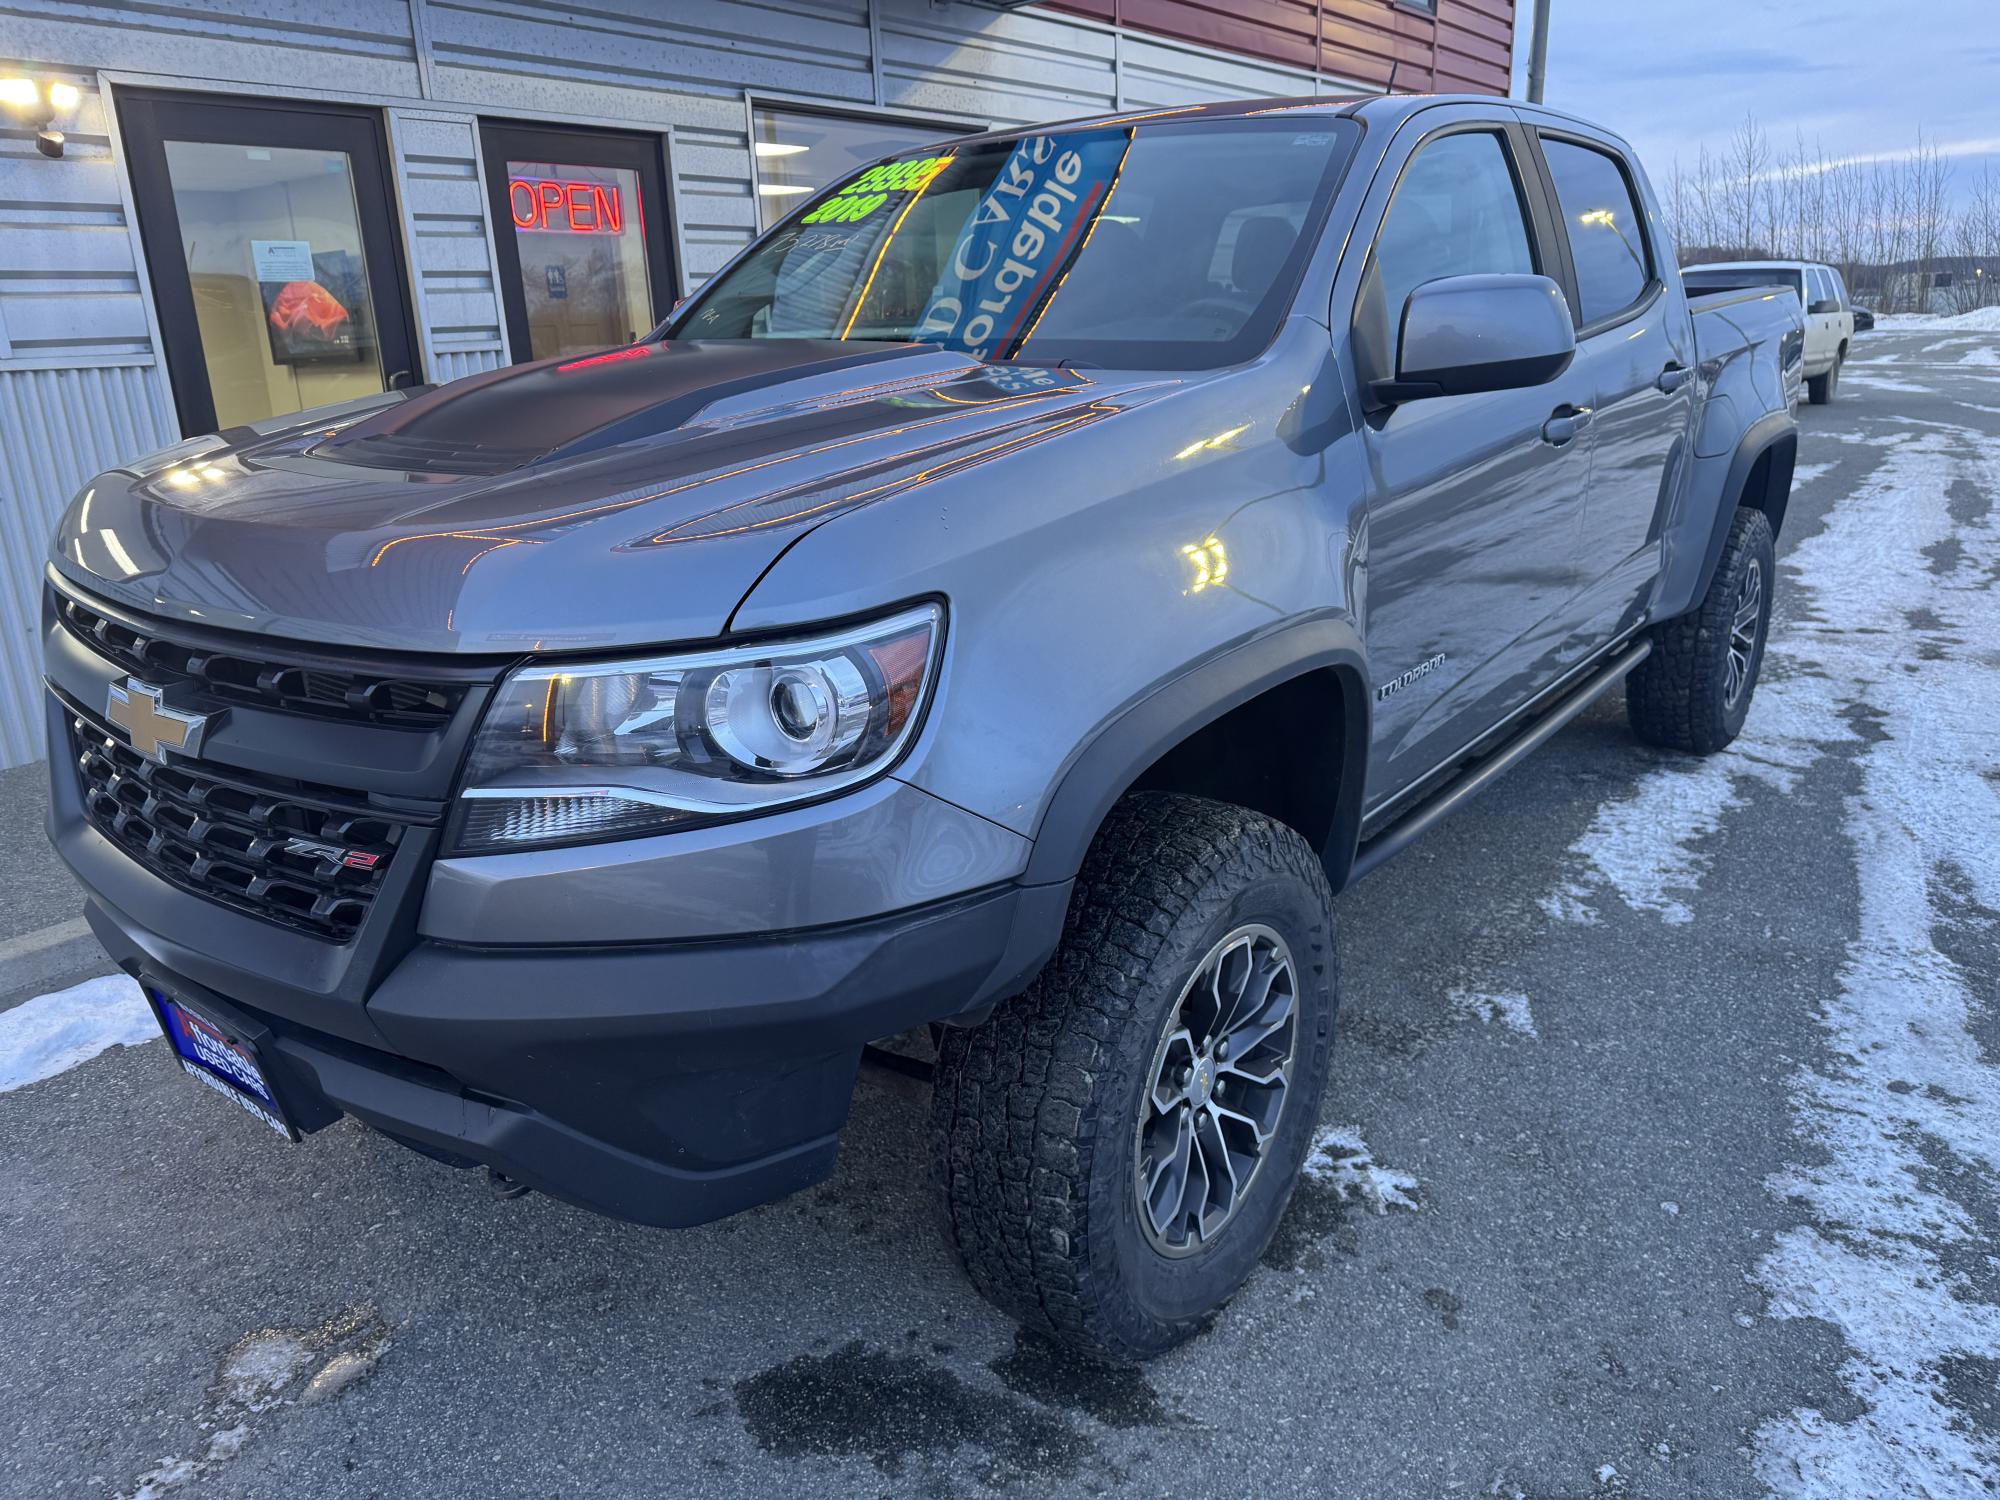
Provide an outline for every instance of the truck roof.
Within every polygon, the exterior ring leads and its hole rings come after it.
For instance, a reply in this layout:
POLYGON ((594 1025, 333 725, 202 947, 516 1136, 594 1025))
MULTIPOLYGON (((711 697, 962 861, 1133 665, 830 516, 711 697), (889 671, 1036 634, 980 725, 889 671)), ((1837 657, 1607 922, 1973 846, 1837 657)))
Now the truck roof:
POLYGON ((1756 259, 1718 262, 1707 262, 1683 268, 1683 275, 1712 271, 1722 272, 1780 270, 1831 269, 1826 263, 1809 261, 1778 259, 1756 259))
POLYGON ((1604 127, 1566 112, 1500 96, 1458 93, 1399 93, 1282 97, 1228 100, 1193 105, 1134 110, 1002 128, 958 138, 956 143, 999 141, 1057 130, 1076 130, 1173 120, 1177 122, 1266 116, 1279 114, 1354 117, 1372 125, 1393 126, 1422 110, 1446 104, 1516 110, 1547 121, 1580 125, 1620 139, 1604 127))

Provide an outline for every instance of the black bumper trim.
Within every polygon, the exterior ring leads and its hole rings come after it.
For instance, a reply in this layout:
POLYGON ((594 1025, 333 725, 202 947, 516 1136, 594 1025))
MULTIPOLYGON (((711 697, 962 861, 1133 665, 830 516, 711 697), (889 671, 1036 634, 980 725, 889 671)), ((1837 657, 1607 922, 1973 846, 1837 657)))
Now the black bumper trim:
POLYGON ((94 930, 120 965, 235 1008, 270 1028, 290 1086, 325 1104, 435 1155, 485 1163, 550 1194, 612 1216, 665 1227, 698 1224, 807 1187, 830 1172, 863 1044, 933 1020, 972 1021, 1034 977, 1059 938, 1070 889, 1066 885, 1002 888, 850 926, 740 940, 607 949, 474 950, 420 942, 385 976, 342 1039, 318 1024, 326 998, 296 1014, 288 987, 238 978, 225 989, 206 986, 180 960, 196 956, 93 897, 87 910, 94 930))

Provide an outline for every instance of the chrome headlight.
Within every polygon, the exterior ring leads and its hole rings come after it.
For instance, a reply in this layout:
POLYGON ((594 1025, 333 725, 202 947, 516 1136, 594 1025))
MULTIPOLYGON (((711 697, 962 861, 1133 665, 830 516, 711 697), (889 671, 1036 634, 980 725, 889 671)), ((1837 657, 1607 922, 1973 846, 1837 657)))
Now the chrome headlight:
POLYGON ((457 853, 489 852, 661 832, 681 825, 747 816, 851 788, 886 771, 908 746, 933 681, 942 637, 943 611, 929 603, 868 624, 810 638, 599 664, 533 665, 506 678, 474 741, 455 845, 457 853))

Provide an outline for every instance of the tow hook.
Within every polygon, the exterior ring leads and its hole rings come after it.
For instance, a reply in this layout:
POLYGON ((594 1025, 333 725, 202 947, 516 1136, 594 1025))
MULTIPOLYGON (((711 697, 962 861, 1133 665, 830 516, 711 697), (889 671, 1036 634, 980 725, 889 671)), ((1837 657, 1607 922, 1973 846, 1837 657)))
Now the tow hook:
POLYGON ((488 1188, 497 1199, 506 1200, 518 1199, 530 1193, 532 1188, 490 1166, 486 1170, 488 1188))

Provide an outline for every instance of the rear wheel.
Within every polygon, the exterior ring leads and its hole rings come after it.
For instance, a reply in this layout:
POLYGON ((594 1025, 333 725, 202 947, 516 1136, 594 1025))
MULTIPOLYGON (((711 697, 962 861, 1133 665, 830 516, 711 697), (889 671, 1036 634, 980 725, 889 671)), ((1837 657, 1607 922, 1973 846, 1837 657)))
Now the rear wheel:
POLYGON ((1835 399, 1844 358, 1844 351, 1837 355, 1835 361, 1822 375, 1809 378, 1807 382, 1810 404, 1827 405, 1835 399))
POLYGON ((1696 610, 1653 628, 1653 652, 1625 679, 1628 720, 1640 738, 1651 744, 1701 754, 1714 753, 1731 743, 1744 724, 1761 666, 1770 615, 1775 574, 1774 543, 1768 519, 1760 510, 1737 508, 1707 593, 1696 610))
POLYGON ((1159 1354, 1198 1332, 1249 1276, 1282 1215, 1312 1135, 1328 1065, 1337 988, 1331 897, 1319 859, 1296 832, 1249 810, 1189 797, 1143 793, 1114 808, 1084 864, 1058 952, 1035 984, 980 1027, 946 1033, 938 1067, 932 1126, 948 1230, 975 1287, 1024 1324, 1098 1358, 1129 1362, 1159 1354))

